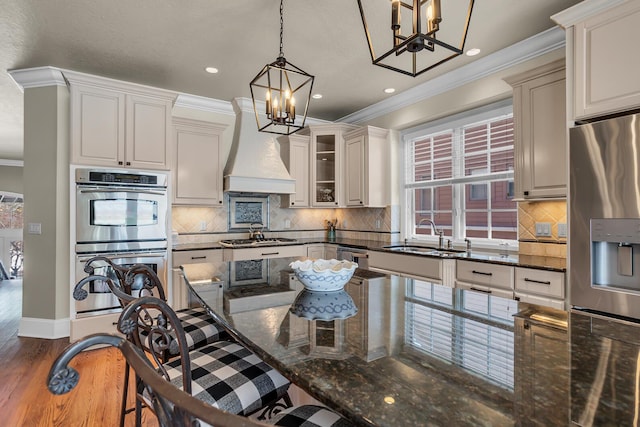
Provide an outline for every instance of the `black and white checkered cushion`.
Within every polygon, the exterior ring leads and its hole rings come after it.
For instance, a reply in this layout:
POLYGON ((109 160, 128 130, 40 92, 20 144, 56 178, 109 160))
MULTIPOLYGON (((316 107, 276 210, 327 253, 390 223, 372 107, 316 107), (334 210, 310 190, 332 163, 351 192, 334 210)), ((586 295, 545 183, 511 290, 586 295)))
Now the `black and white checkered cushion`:
POLYGON ((351 423, 336 413, 324 407, 315 405, 302 405, 285 409, 266 422, 275 426, 288 427, 352 427, 351 423))
POLYGON ((231 338, 230 334, 211 317, 211 316, 203 307, 186 309, 177 311, 176 313, 185 332, 186 339, 189 349, 196 349, 205 345, 226 339, 231 338))
MULTIPOLYGON (((187 344, 189 350, 196 349, 215 342, 231 339, 231 335, 220 325, 216 322, 204 308, 192 308, 177 311, 176 314, 184 330, 187 344)), ((179 354, 179 349, 174 335, 174 340, 169 347, 169 357, 179 354)), ((148 346, 147 336, 149 332, 140 328, 140 339, 145 346, 148 346)), ((158 340, 162 339, 158 336, 158 340)))
MULTIPOLYGON (((236 343, 221 341, 190 352, 192 379, 192 395, 222 410, 239 415, 248 415, 278 400, 286 394, 290 383, 287 379, 249 350, 236 343)), ((179 358, 165 364, 172 384, 183 390, 180 362, 179 358)))

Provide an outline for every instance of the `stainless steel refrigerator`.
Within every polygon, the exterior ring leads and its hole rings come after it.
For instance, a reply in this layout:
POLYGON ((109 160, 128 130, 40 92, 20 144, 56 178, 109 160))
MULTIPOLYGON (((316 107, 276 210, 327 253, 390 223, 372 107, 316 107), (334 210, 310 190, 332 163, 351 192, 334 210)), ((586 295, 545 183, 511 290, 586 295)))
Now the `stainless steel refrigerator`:
POLYGON ((569 197, 569 271, 570 303, 573 307, 597 312, 640 319, 640 115, 635 114, 581 125, 570 129, 569 156, 570 160, 569 197))

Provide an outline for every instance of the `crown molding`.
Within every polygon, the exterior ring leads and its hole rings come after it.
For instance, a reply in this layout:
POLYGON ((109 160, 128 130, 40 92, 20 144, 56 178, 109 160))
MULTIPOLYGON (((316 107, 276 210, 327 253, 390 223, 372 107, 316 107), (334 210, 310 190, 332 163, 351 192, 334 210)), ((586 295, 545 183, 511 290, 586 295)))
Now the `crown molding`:
POLYGON ((573 26, 577 23, 585 20, 596 14, 628 1, 629 0, 583 0, 583 1, 565 10, 551 16, 551 20, 552 20, 564 28, 567 28, 573 26))
POLYGON ((235 115, 233 108, 230 102, 209 98, 195 95, 179 93, 173 106, 200 110, 210 112, 227 115, 235 115))
POLYGON ((61 69, 49 66, 31 68, 10 70, 7 72, 23 93, 24 89, 51 86, 66 86, 66 82, 61 69))
POLYGON ((369 121, 445 92, 483 78, 490 75, 558 49, 564 49, 565 43, 565 31, 558 27, 554 27, 550 29, 465 65, 445 74, 432 79, 408 90, 339 119, 338 121, 357 124, 369 121))

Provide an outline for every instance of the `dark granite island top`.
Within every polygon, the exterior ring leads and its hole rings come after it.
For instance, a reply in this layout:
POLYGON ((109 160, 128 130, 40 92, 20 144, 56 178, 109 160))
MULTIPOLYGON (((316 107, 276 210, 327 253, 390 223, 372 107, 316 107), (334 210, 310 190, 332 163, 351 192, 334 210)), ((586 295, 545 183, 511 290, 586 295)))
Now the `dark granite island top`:
MULTIPOLYGON (((293 300, 301 288, 281 259, 281 270, 269 272, 272 283, 256 284, 253 290, 228 289, 223 295, 201 291, 201 286, 192 286, 214 316, 234 333, 236 337, 305 391, 350 419, 357 426, 503 426, 528 425, 560 426, 570 425, 572 416, 586 425, 631 425, 639 402, 634 397, 640 344, 626 344, 618 341, 640 336, 636 325, 596 319, 597 327, 593 327, 591 315, 554 311, 522 310, 515 301, 393 276, 362 274, 363 279, 352 280, 345 288, 359 310, 353 317, 328 321, 309 321, 290 312, 293 300)), ((185 276, 189 279, 189 266, 185 266, 185 276)))

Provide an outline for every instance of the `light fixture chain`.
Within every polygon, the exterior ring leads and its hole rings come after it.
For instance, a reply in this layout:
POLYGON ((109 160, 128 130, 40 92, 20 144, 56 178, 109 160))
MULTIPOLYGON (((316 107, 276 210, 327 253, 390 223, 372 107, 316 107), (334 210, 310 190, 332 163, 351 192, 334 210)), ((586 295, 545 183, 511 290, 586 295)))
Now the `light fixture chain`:
POLYGON ((280 52, 279 56, 284 58, 283 47, 283 0, 281 0, 280 3, 280 52))

